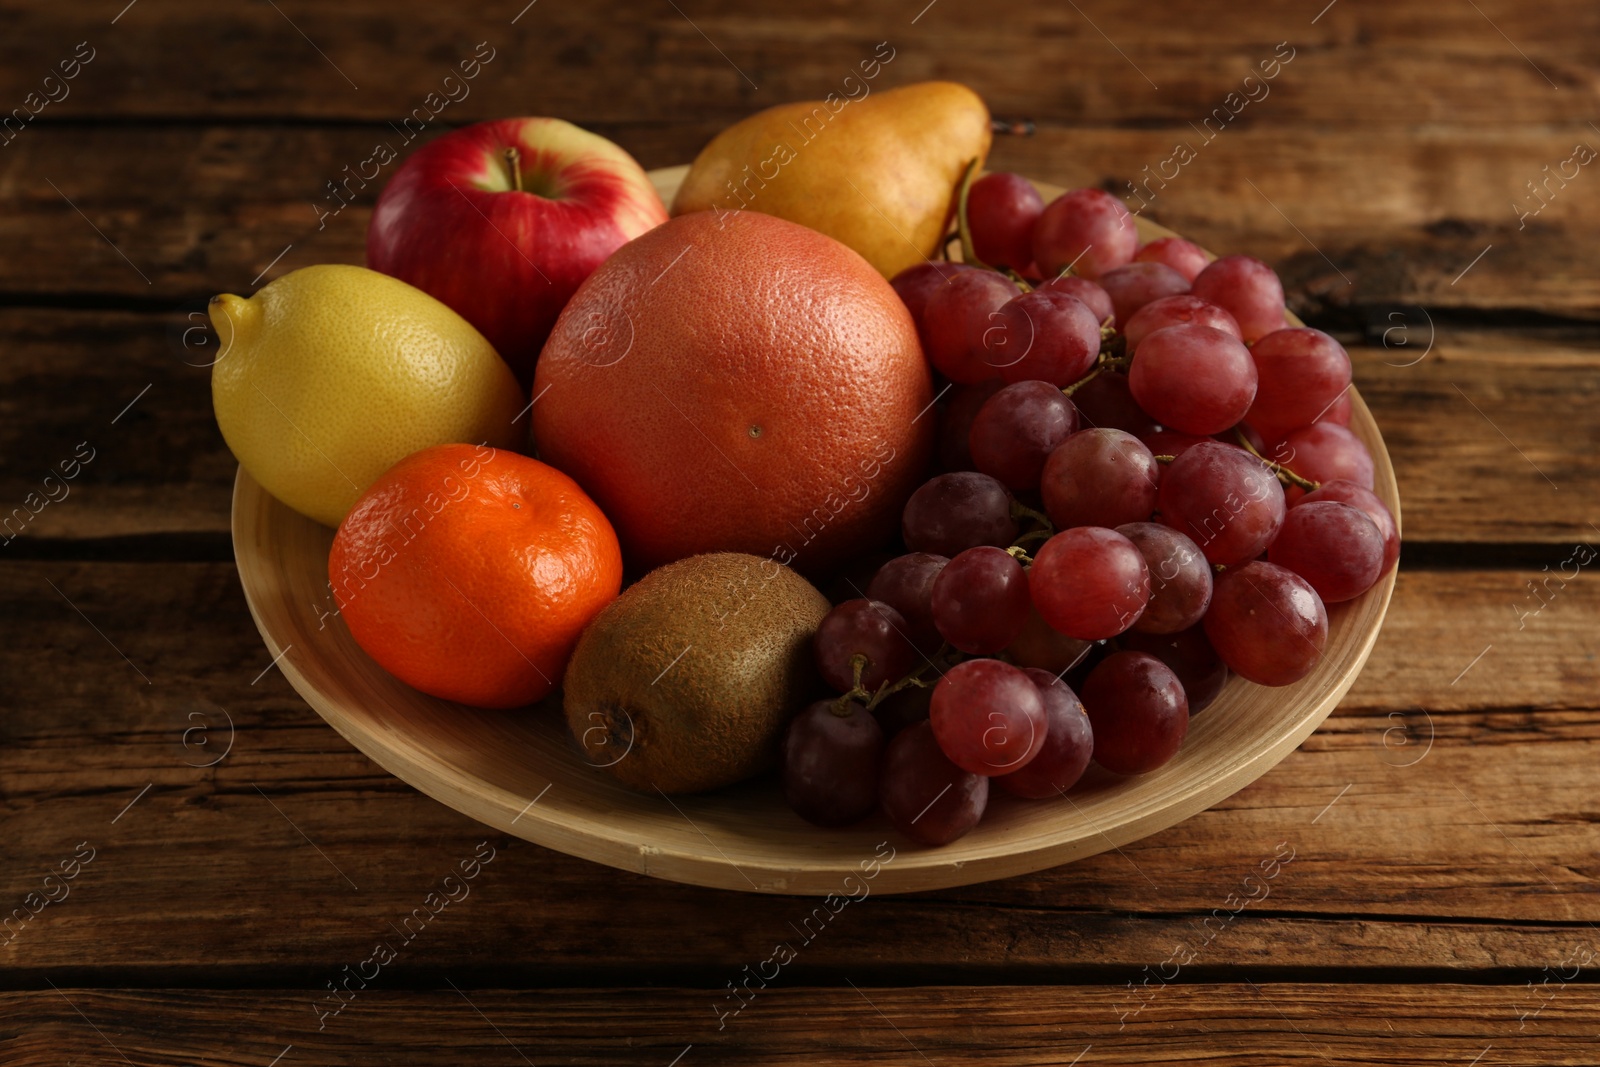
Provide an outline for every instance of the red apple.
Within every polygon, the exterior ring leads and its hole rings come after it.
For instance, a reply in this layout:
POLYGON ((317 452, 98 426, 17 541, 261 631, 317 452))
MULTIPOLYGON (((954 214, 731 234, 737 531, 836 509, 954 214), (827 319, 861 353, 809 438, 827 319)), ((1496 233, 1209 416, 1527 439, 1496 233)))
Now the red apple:
POLYGON ((367 266, 424 290, 459 313, 488 339, 525 385, 531 382, 536 359, 562 308, 586 277, 618 247, 668 219, 667 211, 644 171, 629 154, 605 138, 553 118, 519 118, 484 122, 453 131, 418 149, 396 172, 377 201, 367 236, 367 266))

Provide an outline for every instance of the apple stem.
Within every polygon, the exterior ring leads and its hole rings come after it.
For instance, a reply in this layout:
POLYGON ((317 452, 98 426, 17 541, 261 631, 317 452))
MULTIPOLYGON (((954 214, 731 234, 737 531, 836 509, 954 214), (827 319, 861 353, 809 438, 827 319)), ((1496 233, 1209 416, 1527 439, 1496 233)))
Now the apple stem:
POLYGON ((505 156, 511 176, 512 187, 516 191, 523 191, 523 185, 521 167, 521 152, 514 146, 508 146, 505 150, 505 156))

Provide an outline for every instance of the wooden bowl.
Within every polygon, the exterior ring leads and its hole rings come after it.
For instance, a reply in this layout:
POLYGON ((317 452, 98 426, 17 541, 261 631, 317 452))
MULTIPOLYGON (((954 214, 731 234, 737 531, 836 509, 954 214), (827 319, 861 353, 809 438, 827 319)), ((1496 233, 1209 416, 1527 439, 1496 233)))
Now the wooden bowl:
MULTIPOLYGON (((1353 683, 1375 641, 1396 581, 1393 571, 1357 601, 1332 607, 1325 655, 1312 675, 1287 688, 1264 688, 1234 677, 1214 704, 1196 716, 1178 756, 1154 773, 1123 779, 1095 770, 1065 800, 1027 802, 995 792, 980 827, 948 847, 921 849, 896 833, 881 815, 844 831, 814 828, 787 809, 773 780, 750 782, 710 794, 672 798, 634 793, 585 762, 568 736, 556 697, 533 709, 505 712, 471 709, 424 695, 393 678, 362 652, 334 611, 325 569, 333 532, 277 502, 241 468, 234 489, 232 528, 238 569, 249 607, 271 655, 297 692, 345 738, 388 771, 435 799, 507 834, 614 867, 690 884, 767 893, 817 894, 850 892, 844 883, 888 843, 894 854, 871 881, 874 892, 904 892, 975 883, 1040 870, 1143 838, 1213 805, 1260 777, 1312 733, 1353 683)), ((1352 429, 1373 453, 1377 494, 1400 519, 1394 471, 1369 409, 1353 391, 1352 429)), ((687 168, 679 167, 651 174, 668 202, 687 168)), ((1137 219, 1143 241, 1171 232, 1137 219)), ((1041 185, 1048 199, 1060 191, 1041 185)))

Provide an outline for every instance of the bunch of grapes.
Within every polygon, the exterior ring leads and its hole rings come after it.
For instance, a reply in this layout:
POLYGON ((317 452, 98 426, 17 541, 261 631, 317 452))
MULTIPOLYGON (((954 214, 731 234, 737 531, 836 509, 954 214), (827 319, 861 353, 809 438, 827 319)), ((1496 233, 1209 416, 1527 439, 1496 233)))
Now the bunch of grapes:
POLYGON ((920 264, 894 279, 935 369, 955 385, 940 421, 939 472, 913 494, 902 513, 903 554, 881 565, 863 595, 836 605, 819 628, 813 647, 821 674, 839 695, 812 705, 793 722, 784 740, 784 794, 799 815, 824 826, 848 825, 880 807, 902 833, 927 845, 948 844, 978 825, 994 786, 1032 800, 1064 795, 1093 762, 1118 775, 1149 773, 1177 754, 1192 715, 1217 697, 1231 673, 1261 685, 1291 685, 1318 665, 1328 633, 1328 607, 1360 596, 1397 562, 1397 524, 1373 491, 1373 460, 1349 428, 1351 363, 1340 343, 1318 330, 1286 327, 1282 284, 1270 266, 1244 255, 1214 259, 1192 242, 1167 237, 1141 246, 1123 203, 1098 189, 1071 190, 1047 206, 1026 179, 998 172, 965 187, 959 217, 966 262, 920 264))

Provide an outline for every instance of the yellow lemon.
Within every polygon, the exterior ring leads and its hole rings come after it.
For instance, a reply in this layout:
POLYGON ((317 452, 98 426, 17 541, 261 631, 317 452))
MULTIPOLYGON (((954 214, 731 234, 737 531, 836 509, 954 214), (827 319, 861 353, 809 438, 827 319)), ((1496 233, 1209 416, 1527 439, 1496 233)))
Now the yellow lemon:
POLYGON ((368 486, 397 461, 421 449, 451 442, 517 449, 526 441, 525 424, 515 421, 525 404, 515 377, 482 335, 449 307, 420 290, 385 274, 345 264, 301 268, 273 281, 249 298, 221 294, 209 302, 222 353, 213 368, 212 387, 215 416, 231 452, 259 483, 282 502, 318 522, 336 527, 368 486))

